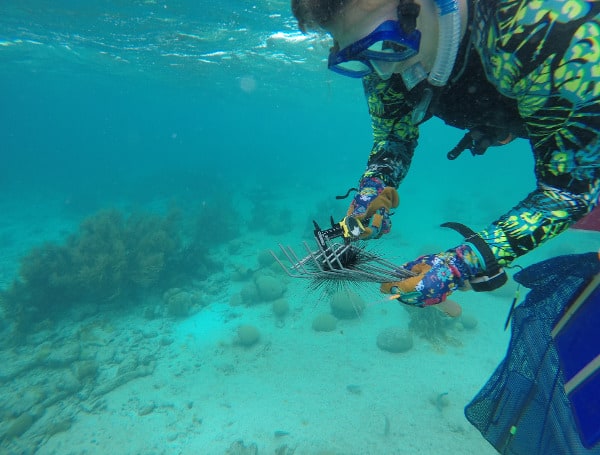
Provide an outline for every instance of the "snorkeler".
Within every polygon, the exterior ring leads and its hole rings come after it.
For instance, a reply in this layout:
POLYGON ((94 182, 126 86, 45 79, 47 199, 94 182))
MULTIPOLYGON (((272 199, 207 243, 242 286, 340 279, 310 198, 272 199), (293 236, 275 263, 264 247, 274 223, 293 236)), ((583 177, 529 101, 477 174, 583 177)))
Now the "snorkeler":
MULTIPOLYGON (((600 2, 579 0, 538 2, 521 0, 292 0, 292 9, 301 30, 323 29, 333 37, 334 45, 327 60, 330 71, 362 80, 372 122, 374 142, 365 170, 347 214, 362 221, 361 239, 379 238, 391 229, 390 210, 399 204, 396 190, 407 174, 417 143, 420 124, 435 115, 450 125, 467 131, 462 141, 447 154, 453 160, 466 148, 473 154, 483 154, 488 147, 505 144, 515 138, 528 139, 534 156, 537 186, 525 199, 477 234, 459 223, 447 223, 465 236, 465 243, 441 253, 426 255, 403 265, 417 276, 380 286, 383 292, 397 294, 400 301, 417 306, 439 305, 456 289, 493 290, 506 282, 503 267, 569 228, 597 206, 600 190, 600 2)), ((455 185, 474 187, 478 177, 457 174, 453 177, 455 185)))

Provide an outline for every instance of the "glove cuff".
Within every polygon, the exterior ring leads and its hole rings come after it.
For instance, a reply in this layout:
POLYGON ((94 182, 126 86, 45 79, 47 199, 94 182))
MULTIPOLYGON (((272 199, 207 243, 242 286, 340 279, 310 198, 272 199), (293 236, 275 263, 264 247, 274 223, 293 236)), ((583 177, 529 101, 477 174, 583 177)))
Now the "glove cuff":
POLYGON ((483 273, 485 269, 485 262, 477 250, 477 249, 468 243, 462 244, 449 251, 454 254, 455 259, 452 264, 457 268, 460 273, 460 280, 468 281, 483 273))
POLYGON ((486 268, 486 262, 483 256, 480 252, 475 245, 470 242, 465 242, 465 245, 470 248, 470 251, 476 256, 479 268, 480 268, 480 273, 485 272, 486 268))
POLYGON ((468 281, 472 289, 479 292, 484 291, 490 291, 496 289, 506 283, 507 277, 503 269, 497 266, 491 267, 488 261, 485 260, 485 256, 479 250, 476 246, 470 243, 466 243, 454 249, 456 259, 455 263, 461 275, 461 279, 468 281))
POLYGON ((506 283, 507 279, 507 275, 501 267, 493 252, 481 235, 476 233, 466 226, 459 223, 451 222, 442 224, 442 226, 454 229, 464 236, 467 241, 466 246, 477 256, 479 264, 479 270, 470 281, 472 289, 476 291, 490 291, 496 289, 506 283))

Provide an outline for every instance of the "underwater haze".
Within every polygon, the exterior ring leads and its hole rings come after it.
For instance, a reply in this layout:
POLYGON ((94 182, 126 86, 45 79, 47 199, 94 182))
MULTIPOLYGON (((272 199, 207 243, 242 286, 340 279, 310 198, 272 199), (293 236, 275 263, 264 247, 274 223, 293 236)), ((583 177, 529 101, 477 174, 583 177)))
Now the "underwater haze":
MULTIPOLYGON (((303 455, 483 454, 495 452, 463 416, 463 408, 487 380, 505 353, 509 335, 502 329, 514 291, 514 282, 491 294, 457 293, 464 317, 451 320, 437 311, 412 311, 380 295, 377 286, 316 286, 287 276, 268 251, 282 243, 303 254, 302 241, 313 247, 312 219, 325 226, 344 215, 349 201, 335 199, 357 184, 371 149, 371 126, 360 81, 327 72, 326 57, 332 41, 325 35, 299 33, 288 1, 110 0, 87 2, 68 0, 0 1, 0 356, 0 452, 8 454, 256 454, 303 455)), ((397 264, 456 245, 461 237, 438 226, 445 221, 459 221, 479 230, 498 217, 534 188, 533 161, 527 144, 520 140, 476 158, 465 155, 450 163, 445 156, 464 134, 433 120, 424 125, 411 171, 402 185, 392 232, 371 248, 397 264)), ((570 234, 532 254, 523 264, 558 254, 589 250, 598 237, 570 234)))
MULTIPOLYGON (((318 149, 337 150, 339 139, 362 127, 364 144, 368 144, 368 123, 354 118, 348 126, 335 108, 344 89, 333 87, 332 77, 322 70, 327 43, 323 37, 305 37, 295 30, 287 2, 231 3, 179 1, 99 2, 83 7, 78 2, 5 2, 0 5, 0 74, 3 90, 3 107, 1 111, 3 168, 2 185, 22 184, 78 193, 83 198, 91 185, 106 195, 122 194, 132 187, 132 181, 143 177, 184 172, 199 183, 221 176, 231 185, 245 177, 261 180, 270 175, 296 172, 296 165, 311 169, 330 168, 348 159, 324 161, 318 149)), ((336 80, 353 96, 359 96, 358 87, 336 80)), ((359 103, 352 108, 357 115, 365 111, 359 103)), ((145 186, 146 197, 156 189, 145 186)))

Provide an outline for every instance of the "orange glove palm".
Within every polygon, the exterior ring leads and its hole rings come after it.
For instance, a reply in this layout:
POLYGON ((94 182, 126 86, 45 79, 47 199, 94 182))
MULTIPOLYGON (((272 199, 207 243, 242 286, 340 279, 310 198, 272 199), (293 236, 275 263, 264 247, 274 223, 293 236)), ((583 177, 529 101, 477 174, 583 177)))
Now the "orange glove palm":
POLYGON ((399 294, 398 299, 404 303, 420 307, 438 304, 446 300, 447 296, 456 290, 466 288, 469 280, 475 277, 483 271, 483 266, 477 255, 469 245, 464 244, 439 254, 422 256, 414 261, 407 263, 403 267, 413 272, 415 276, 398 282, 386 283, 381 284, 381 291, 385 293, 399 294))

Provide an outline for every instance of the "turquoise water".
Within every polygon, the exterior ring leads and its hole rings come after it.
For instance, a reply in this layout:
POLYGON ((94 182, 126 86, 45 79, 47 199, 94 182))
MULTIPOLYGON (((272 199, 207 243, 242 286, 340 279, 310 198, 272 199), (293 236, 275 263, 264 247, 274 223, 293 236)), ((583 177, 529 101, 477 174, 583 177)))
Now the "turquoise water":
MULTIPOLYGON (((287 1, 105 1, 88 4, 64 0, 27 2, 7 0, 0 3, 0 208, 2 337, 0 452, 59 454, 232 454, 237 440, 252 453, 306 454, 493 453, 490 447, 462 416, 462 409, 502 358, 508 338, 502 327, 513 288, 487 296, 466 293, 455 299, 480 322, 473 332, 454 322, 435 340, 416 336, 413 350, 393 356, 376 348, 377 333, 389 326, 408 327, 409 313, 368 287, 361 290, 367 305, 359 320, 339 320, 333 333, 315 332, 311 322, 328 308, 327 297, 310 291, 302 281, 289 280, 263 256, 280 242, 298 247, 309 238, 312 218, 326 225, 330 215, 341 218, 347 203, 333 199, 357 183, 371 148, 371 129, 360 83, 328 72, 324 61, 330 44, 328 37, 298 33, 287 1), (145 222, 113 226, 101 248, 90 240, 101 228, 79 229, 82 221, 115 208, 125 221, 136 214, 145 222), (247 297, 258 276, 275 277, 277 297, 286 298, 290 310, 283 316, 274 316, 271 296, 247 297), (238 326, 251 324, 258 328, 261 341, 250 347, 240 346, 238 326), (40 279, 36 293, 10 293, 27 273, 40 279), (48 243, 54 248, 35 269, 30 251, 48 243), (163 217, 174 205, 179 213, 174 230, 161 230, 163 217), (163 254, 166 232, 181 237, 182 244, 163 254), (110 261, 122 255, 132 269, 110 261), (145 245, 146 258, 131 259, 145 245), (114 274, 122 273, 112 281, 99 273, 114 274), (63 254, 70 266, 55 259, 63 254)), ((458 244, 458 235, 438 228, 443 221, 460 221, 478 229, 488 224, 534 189, 531 155, 521 140, 476 159, 465 155, 451 163, 444 157, 463 134, 434 120, 425 125, 411 171, 400 189, 401 204, 394 218, 394 230, 376 249, 397 263, 458 244)), ((565 239, 532 255, 530 261, 558 253, 588 250, 598 237, 566 234, 565 239)))
MULTIPOLYGON (((3 185, 20 180, 24 168, 36 184, 46 184, 62 192, 68 175, 70 188, 98 183, 110 193, 122 193, 121 185, 131 186, 132 179, 184 171, 210 185, 211 177, 222 176, 231 182, 252 173, 257 180, 286 170, 330 168, 340 161, 333 152, 329 161, 323 161, 322 150, 336 150, 340 139, 356 133, 354 140, 368 141, 368 124, 357 115, 340 118, 339 98, 360 96, 357 85, 336 81, 322 70, 323 38, 304 38, 295 29, 286 2, 270 2, 263 7, 244 2, 224 8, 216 4, 191 2, 106 2, 89 10, 71 2, 42 2, 34 3, 3 2, 0 58, 3 93, 2 125, 3 131, 3 185)), ((362 105, 353 103, 353 114, 363 113, 362 105)), ((356 146, 353 155, 362 159, 365 153, 356 146)))
MULTIPOLYGON (((362 171, 370 146, 370 127, 359 81, 343 78, 325 70, 325 56, 330 43, 325 36, 302 36, 296 29, 287 2, 268 2, 263 5, 241 2, 224 7, 208 2, 103 2, 101 6, 85 8, 70 2, 8 2, 2 2, 0 41, 0 74, 3 89, 2 130, 2 185, 19 185, 70 194, 71 203, 86 207, 85 197, 103 198, 164 196, 165 184, 169 193, 189 190, 180 186, 193 183, 191 191, 209 191, 223 182, 234 186, 252 180, 303 186, 313 181, 328 182, 335 195, 353 185, 362 171), (176 179, 175 189, 168 178, 176 179)), ((421 154, 439 161, 461 136, 459 132, 444 128, 444 140, 439 142, 424 134, 421 154)), ((506 151, 500 161, 462 160, 469 173, 487 171, 506 157, 506 151)), ((431 182, 460 171, 444 162, 440 171, 426 177, 431 182)), ((511 176, 516 183, 532 173, 515 164, 511 176)), ((422 171, 415 165, 416 178, 422 171)))

